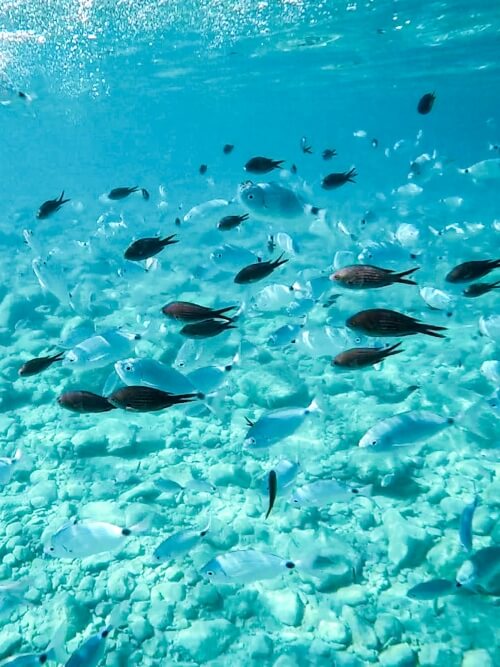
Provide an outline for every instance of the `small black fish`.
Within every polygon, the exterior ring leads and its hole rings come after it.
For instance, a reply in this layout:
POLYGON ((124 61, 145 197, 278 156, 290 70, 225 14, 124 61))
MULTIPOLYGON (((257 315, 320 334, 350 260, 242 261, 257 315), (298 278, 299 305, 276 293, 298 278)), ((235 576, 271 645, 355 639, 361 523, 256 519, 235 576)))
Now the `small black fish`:
POLYGON ((110 403, 105 397, 86 391, 70 391, 64 393, 58 397, 57 401, 61 407, 77 413, 100 413, 109 411, 115 409, 115 406, 110 403))
POLYGON ((62 360, 64 357, 64 352, 60 352, 52 356, 46 356, 32 359, 24 363, 17 373, 22 377, 26 377, 35 375, 47 369, 55 362, 62 360))
POLYGON ((330 279, 342 285, 343 287, 353 289, 361 289, 378 288, 398 283, 410 285, 418 284, 406 277, 417 271, 419 267, 404 271, 399 272, 370 265, 361 265, 351 265, 338 270, 330 276, 330 279))
POLYGON ((224 321, 212 319, 207 319, 190 324, 186 324, 180 331, 181 334, 189 338, 198 339, 202 339, 216 336, 228 330, 236 328, 233 323, 233 320, 224 321))
POLYGON ((191 402, 199 397, 197 393, 175 395, 156 388, 144 386, 134 386, 133 385, 118 389, 111 394, 108 398, 111 405, 117 408, 138 412, 153 412, 162 410, 175 405, 191 402))
POLYGON ((264 157, 258 156, 250 159, 243 168, 249 173, 262 174, 268 173, 273 170, 281 167, 281 165, 285 160, 275 160, 264 157))
POLYGON ((386 358, 400 353, 404 350, 398 348, 403 343, 399 342, 387 348, 352 348, 340 353, 334 357, 331 363, 334 366, 352 369, 364 368, 378 363, 386 358))
POLYGON ((379 139, 373 138, 371 144, 373 148, 377 148, 379 143, 378 140, 379 139))
POLYGON ((283 254, 276 259, 268 261, 260 262, 249 265, 238 272, 233 281, 238 284, 244 284, 256 282, 268 276, 278 267, 289 261, 288 259, 283 259, 283 254))
POLYGON ((445 338, 442 334, 436 332, 446 330, 446 327, 434 325, 426 324, 414 318, 398 312, 387 309, 368 309, 357 313, 346 320, 346 326, 349 328, 369 336, 406 336, 420 333, 439 338, 445 338))
POLYGON ((350 171, 342 172, 335 172, 330 174, 323 178, 321 185, 322 188, 328 190, 335 189, 343 185, 348 182, 355 183, 354 178, 358 176, 354 167, 350 171))
POLYGON ((141 192, 144 200, 146 200, 146 201, 150 199, 150 195, 148 191, 144 188, 141 188, 141 192))
POLYGON ((51 200, 45 201, 40 207, 36 215, 37 219, 46 219, 54 213, 58 211, 62 206, 64 204, 70 201, 70 199, 64 199, 64 190, 59 198, 51 200))
POLYGON ((174 224, 177 226, 181 226, 181 220, 178 216, 177 218, 175 218, 174 224))
POLYGON ((420 99, 417 106, 417 110, 419 114, 425 115, 429 113, 432 109, 436 98, 435 93, 425 93, 420 99))
POLYGON ((166 246, 178 243, 178 240, 175 239, 175 235, 171 235, 162 239, 155 237, 148 238, 148 237, 136 240, 127 248, 124 254, 125 259, 132 261, 139 261, 147 259, 156 255, 166 246))
POLYGON ((227 155, 231 153, 233 151, 234 147, 234 145, 229 144, 225 144, 223 148, 223 153, 227 155))
POLYGON ((307 139, 305 136, 301 138, 300 145, 302 152, 306 154, 312 154, 312 147, 307 143, 307 139))
POLYGON ((337 155, 337 151, 334 149, 325 149, 322 154, 322 158, 326 161, 330 160, 331 159, 335 156, 337 155))
POLYGON ((165 305, 162 309, 163 314, 169 318, 184 322, 199 322, 205 320, 220 318, 229 322, 233 322, 232 318, 224 314, 230 311, 234 310, 237 306, 232 306, 214 309, 189 302, 179 301, 173 301, 165 305))
POLYGON ((268 480, 269 500, 269 504, 268 509, 265 516, 265 521, 269 517, 274 505, 277 493, 277 476, 275 471, 271 470, 269 473, 268 480))
POLYGON ((276 247, 276 242, 274 236, 275 235, 270 234, 267 239, 267 246, 269 253, 273 253, 276 247))
POLYGON ((203 175, 207 172, 208 168, 208 166, 204 164, 201 164, 199 168, 199 172, 202 176, 203 175))
POLYGON ((294 164, 292 164, 290 169, 291 173, 295 175, 296 173, 297 175, 297 166, 294 164))
MULTIPOLYGON (((127 198, 130 195, 141 190, 137 185, 133 187, 120 187, 112 189, 107 195, 108 199, 113 200, 119 200, 127 198)), ((149 197, 149 193, 147 193, 148 196, 143 198, 147 199, 149 197)))
POLYGON ((234 228, 239 226, 241 223, 249 218, 249 214, 245 214, 243 215, 231 215, 223 217, 219 222, 217 226, 219 230, 224 231, 230 230, 234 228))
POLYGON ((474 283, 467 287, 463 292, 464 296, 473 298, 478 297, 496 289, 500 289, 500 280, 493 283, 474 283))
POLYGON ((455 283, 466 282, 479 279, 485 276, 496 268, 500 268, 500 259, 486 259, 466 262, 456 266, 449 272, 445 278, 446 282, 455 283))

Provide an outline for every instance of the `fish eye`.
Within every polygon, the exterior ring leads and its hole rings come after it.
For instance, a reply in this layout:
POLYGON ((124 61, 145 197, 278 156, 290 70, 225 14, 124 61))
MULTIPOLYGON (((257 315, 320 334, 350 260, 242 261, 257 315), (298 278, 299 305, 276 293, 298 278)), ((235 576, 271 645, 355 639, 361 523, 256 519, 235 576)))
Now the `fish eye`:
POLYGON ((360 337, 356 337, 354 342, 356 343, 360 343, 361 342, 361 338, 360 337))
POLYGON ((54 551, 55 550, 53 546, 50 546, 49 549, 49 551, 54 551))
POLYGON ((47 654, 43 654, 39 656, 39 663, 42 664, 46 663, 48 659, 48 655, 47 654))
POLYGON ((371 443, 372 447, 373 446, 377 444, 377 440, 372 440, 371 443))
POLYGON ((128 371, 131 371, 132 369, 133 368, 129 365, 128 365, 124 368, 128 371))
POLYGON ((298 504, 298 502, 299 502, 297 498, 293 498, 292 501, 294 504, 298 504))
POLYGON ((248 199, 252 200, 254 199, 254 195, 253 194, 249 194, 248 197, 248 199))
POLYGON ((359 494, 359 489, 355 488, 352 488, 350 489, 353 494, 359 494))
POLYGON ((467 168, 465 168, 464 173, 468 173, 467 174, 469 173, 469 169, 467 168))
POLYGON ((206 575, 210 577, 214 576, 215 573, 214 572, 210 570, 211 571, 207 571, 206 575))

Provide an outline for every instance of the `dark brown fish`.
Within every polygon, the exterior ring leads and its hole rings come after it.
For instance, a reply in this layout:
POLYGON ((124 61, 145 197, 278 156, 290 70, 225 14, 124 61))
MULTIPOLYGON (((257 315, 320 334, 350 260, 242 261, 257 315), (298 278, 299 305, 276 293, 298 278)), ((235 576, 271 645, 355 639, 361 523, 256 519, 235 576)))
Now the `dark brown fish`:
POLYGON ((256 282, 270 275, 278 267, 289 261, 288 259, 282 259, 283 255, 282 253, 277 259, 263 262, 259 262, 249 265, 238 272, 233 281, 238 284, 244 284, 256 282))
POLYGON ((274 505, 277 493, 277 476, 275 470, 270 470, 268 478, 269 502, 268 509, 265 516, 265 521, 269 517, 274 505))
POLYGON ((325 160, 329 160, 333 158, 333 157, 337 155, 337 153, 335 149, 325 149, 322 154, 323 159, 325 160))
POLYGON ((88 391, 70 391, 62 394, 57 400, 60 406, 73 412, 82 413, 100 413, 109 411, 115 409, 115 406, 110 403, 106 398, 88 391))
POLYGON ((369 336, 385 336, 390 337, 414 335, 420 333, 439 338, 445 338, 442 334, 436 332, 446 330, 446 327, 432 325, 423 323, 414 318, 398 312, 387 309, 369 309, 360 312, 352 316, 346 320, 346 326, 349 328, 369 336))
POLYGON ((113 200, 119 200, 127 198, 130 195, 136 192, 140 191, 144 199, 148 200, 150 196, 147 190, 143 188, 139 188, 137 185, 132 187, 120 187, 112 189, 107 195, 108 199, 113 200))
POLYGON ((58 211, 62 206, 64 204, 70 201, 70 199, 64 199, 64 190, 59 198, 47 201, 42 204, 39 209, 36 215, 37 219, 46 219, 54 213, 58 211))
POLYGON ((435 93, 425 93, 420 99, 417 106, 417 110, 419 114, 426 115, 431 111, 434 104, 436 98, 435 93))
POLYGON ((229 154, 233 151, 234 147, 234 145, 229 144, 225 144, 223 148, 223 153, 227 155, 228 154, 229 154))
POLYGON ((332 361, 332 365, 343 368, 356 369, 368 367, 380 362, 387 357, 396 355, 404 350, 398 348, 403 343, 399 342, 392 346, 385 348, 352 348, 338 354, 332 361))
POLYGON ((493 283, 474 283, 469 286, 463 291, 463 295, 471 298, 478 297, 496 289, 500 289, 500 280, 493 283))
POLYGON ((196 393, 175 395, 152 387, 142 386, 126 386, 115 391, 107 398, 114 407, 137 412, 153 412, 162 410, 175 405, 187 403, 197 399, 199 397, 196 393))
POLYGON ((183 322, 198 322, 211 319, 222 319, 229 322, 233 322, 232 318, 224 314, 237 308, 237 306, 231 306, 218 309, 214 309, 189 302, 179 301, 173 301, 165 305, 162 309, 164 315, 172 319, 183 322))
POLYGON ((364 289, 377 288, 399 283, 410 285, 417 285, 414 281, 404 277, 414 273, 419 267, 397 273, 392 270, 382 268, 370 265, 351 265, 340 269, 330 276, 330 280, 340 283, 343 287, 351 289, 364 289))
POLYGON ((335 189, 340 187, 346 183, 349 182, 355 183, 354 178, 358 176, 354 167, 350 171, 342 172, 335 172, 330 174, 323 178, 321 185, 322 188, 328 190, 335 189))
POLYGON ((233 320, 228 319, 227 321, 223 321, 214 319, 207 319, 190 324, 186 324, 180 331, 181 334, 189 338, 200 339, 212 337, 216 336, 228 330, 236 328, 233 323, 233 320))
POLYGON ((156 255, 165 247, 179 242, 175 239, 175 235, 171 235, 165 238, 151 237, 147 237, 136 240, 127 248, 124 254, 125 259, 132 261, 139 261, 147 259, 156 255))
POLYGON ((275 160, 260 156, 251 158, 244 166, 245 171, 250 173, 261 174, 267 173, 275 169, 280 168, 284 160, 275 160))
POLYGON ((60 352, 52 356, 46 356, 32 359, 24 363, 17 373, 23 377, 33 376, 47 369, 55 362, 62 360, 64 357, 64 352, 60 352))
POLYGON ((241 223, 249 218, 249 214, 244 214, 242 215, 231 215, 223 217, 219 222, 217 226, 219 230, 224 231, 230 230, 234 228, 239 226, 241 223))
POLYGON ((204 164, 201 164, 199 168, 199 172, 202 176, 203 175, 207 172, 208 168, 208 166, 204 164))
POLYGON ((500 259, 488 259, 484 260, 469 261, 456 266, 448 273, 445 279, 447 282, 454 283, 466 282, 482 278, 495 269, 500 267, 500 259))

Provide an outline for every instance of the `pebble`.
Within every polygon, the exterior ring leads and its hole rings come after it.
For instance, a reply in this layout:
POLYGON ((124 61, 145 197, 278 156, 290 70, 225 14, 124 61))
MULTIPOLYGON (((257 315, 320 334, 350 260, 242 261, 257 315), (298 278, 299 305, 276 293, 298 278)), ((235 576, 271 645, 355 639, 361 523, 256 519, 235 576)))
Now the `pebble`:
POLYGON ((328 642, 345 645, 347 646, 350 642, 350 633, 344 622, 339 619, 333 619, 331 620, 320 620, 318 627, 318 636, 328 642))
POLYGON ((22 640, 21 635, 17 632, 2 632, 0 639, 0 659, 6 657, 10 656, 20 647, 22 640))
POLYGON ((393 644, 401 639, 403 628, 399 620, 393 615, 386 613, 382 613, 377 618, 374 626, 375 632, 381 645, 386 646, 390 643, 393 644))
POLYGON ((248 650, 250 657, 256 659, 261 658, 265 658, 269 657, 272 653, 273 649, 273 643, 271 639, 266 634, 260 633, 253 636, 250 640, 248 646, 248 650))
POLYGON ((376 649, 378 645, 378 641, 375 633, 371 626, 363 617, 348 606, 346 604, 342 609, 341 616, 348 625, 351 631, 353 644, 357 647, 362 647, 368 649, 376 649))
POLYGON ((238 635, 238 631, 234 625, 226 620, 222 619, 215 620, 194 620, 189 627, 178 632, 176 640, 177 647, 184 649, 195 661, 202 662, 212 660, 217 657, 229 647, 238 635))
POLYGON ((432 539, 424 529, 404 519, 398 511, 394 509, 390 509, 383 513, 383 523, 388 539, 388 558, 393 565, 396 572, 403 568, 416 566, 422 562, 426 554, 432 543, 432 539))
POLYGON ((379 663, 384 667, 414 667, 417 663, 417 657, 413 650, 406 643, 401 643, 389 647, 379 655, 379 663))
POLYGON ((270 613, 278 622, 295 627, 301 624, 304 614, 304 604, 298 595, 292 591, 284 590, 268 592, 264 598, 270 613))
POLYGON ((440 665, 446 665, 446 667, 458 667, 460 663, 460 659, 447 644, 439 643, 432 643, 421 647, 418 654, 419 667, 434 667, 440 665))
POLYGON ((141 616, 132 615, 128 617, 127 625, 132 635, 140 645, 144 641, 153 637, 154 635, 154 631, 152 626, 149 621, 141 616))
POLYGON ((485 649, 477 649, 473 650, 469 650, 464 653, 461 667, 494 667, 494 664, 487 650, 485 649))

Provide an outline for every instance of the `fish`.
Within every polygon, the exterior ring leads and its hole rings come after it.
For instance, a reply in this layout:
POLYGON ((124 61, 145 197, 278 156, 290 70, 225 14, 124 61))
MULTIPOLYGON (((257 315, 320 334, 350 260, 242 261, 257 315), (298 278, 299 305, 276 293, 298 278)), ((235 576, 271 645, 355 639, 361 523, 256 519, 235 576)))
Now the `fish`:
POLYGON ((478 181, 494 182, 500 180, 500 158, 494 158, 481 161, 463 169, 458 169, 459 173, 471 176, 473 180, 478 181))
POLYGON ((82 414, 91 413, 99 413, 111 411, 116 407, 110 403, 107 398, 85 390, 74 390, 65 392, 58 397, 57 401, 60 406, 70 411, 82 414))
POLYGON ((258 256, 246 249, 232 244, 224 244, 213 251, 210 255, 210 259, 213 263, 216 266, 223 270, 230 271, 237 271, 241 265, 258 261, 258 256))
POLYGON ((283 251, 293 255, 296 255, 300 253, 300 248, 296 241, 288 234, 284 232, 278 232, 276 235, 276 243, 283 251))
POLYGON ((141 339, 140 334, 134 334, 112 329, 101 334, 97 334, 81 341, 66 353, 65 357, 62 363, 64 367, 79 368, 85 370, 95 369, 103 367, 115 362, 119 359, 128 356, 135 346, 136 341, 141 339))
POLYGON ((380 421, 368 430, 359 441, 358 446, 364 448, 369 448, 373 451, 387 451, 395 447, 410 445, 416 442, 428 439, 456 422, 453 418, 441 416, 429 411, 417 410, 398 414, 380 421))
POLYGON ((414 335, 420 333, 438 338, 444 338, 444 335, 436 332, 446 330, 446 327, 422 323, 421 321, 401 313, 387 309, 368 309, 370 310, 361 311, 346 320, 346 326, 351 329, 369 336, 384 336, 386 337, 414 335))
POLYGON ((45 201, 40 207, 37 212, 36 217, 39 219, 46 219, 52 215, 60 209, 63 205, 72 200, 68 199, 64 199, 64 191, 62 191, 60 197, 55 199, 45 201))
POLYGON ((465 296, 471 298, 475 298, 483 295, 491 291, 496 289, 500 289, 500 280, 492 283, 474 283, 468 286, 462 293, 465 296))
POLYGON ((226 207, 231 203, 227 200, 223 199, 213 199, 193 207, 184 215, 183 220, 184 222, 188 222, 206 217, 208 214, 212 214, 221 209, 226 207))
POLYGON ((456 585, 454 581, 443 579, 433 579, 416 585, 407 591, 407 597, 417 600, 434 600, 440 597, 457 593, 456 585))
POLYGON ((500 387, 500 360, 487 360, 482 363, 480 369, 480 373, 488 380, 496 385, 500 387))
POLYGON ((386 358, 404 352, 400 348, 401 342, 399 342, 387 348, 378 347, 376 348, 352 348, 338 354, 332 360, 331 365, 342 368, 355 369, 364 368, 379 363, 386 358))
POLYGON ((114 368, 119 378, 128 386, 139 385, 151 387, 165 391, 174 394, 196 393, 196 389, 192 382, 184 375, 178 371, 160 362, 153 359, 143 358, 128 358, 116 362, 114 368))
POLYGON ((302 324, 285 324, 272 333, 267 341, 267 345, 272 348, 282 348, 294 342, 304 325, 302 324))
POLYGON ((283 253, 277 259, 250 264, 239 271, 234 278, 234 283, 239 284, 247 284, 256 282, 265 278, 272 274, 275 269, 290 261, 287 259, 283 259, 283 253))
POLYGON ((420 288, 419 292, 421 297, 429 307, 434 310, 444 310, 450 312, 455 304, 456 300, 453 296, 443 291, 433 287, 427 287, 420 288))
POLYGON ((487 317, 481 316, 478 323, 480 332, 484 335, 490 338, 495 341, 500 342, 500 315, 493 314, 487 317))
POLYGON ((20 449, 17 449, 12 457, 0 457, 0 486, 7 485, 10 481, 17 465, 22 458, 22 453, 20 449))
POLYGON ((201 166, 200 164, 199 171, 200 175, 204 175, 207 171, 208 170, 208 166, 206 164, 202 164, 201 166))
POLYGON ((206 396, 212 394, 223 385, 226 379, 228 374, 232 371, 234 367, 240 360, 240 354, 236 353, 230 363, 218 366, 215 365, 203 367, 190 372, 186 376, 187 380, 200 392, 206 396))
POLYGON ((472 524, 474 513, 479 502, 479 498, 475 495, 473 502, 465 506, 460 516, 459 529, 459 537, 461 546, 467 551, 472 551, 473 539, 472 524))
POLYGON ((223 153, 226 155, 230 154, 233 150, 234 149, 234 145, 230 144, 225 144, 223 147, 223 153))
POLYGON ((189 302, 181 301, 174 301, 168 303, 161 309, 163 314, 168 317, 183 322, 200 322, 209 319, 221 319, 230 323, 234 320, 225 314, 237 308, 237 306, 231 306, 215 309, 189 302))
POLYGON ((386 269, 371 265, 351 265, 338 270, 330 276, 330 280, 335 282, 346 288, 353 289, 362 289, 377 288, 391 285, 397 283, 412 285, 417 285, 414 281, 406 278, 420 268, 418 267, 400 272, 396 272, 390 269, 386 269))
POLYGON ((47 369, 54 363, 58 361, 62 361, 64 357, 64 352, 60 352, 51 356, 45 356, 31 359, 23 364, 18 371, 19 376, 24 377, 32 376, 40 373, 47 369))
POLYGON ((67 283, 60 266, 56 266, 40 257, 37 257, 32 260, 32 268, 40 286, 44 292, 48 292, 52 294, 64 305, 73 307, 71 290, 70 292, 67 283))
POLYGON ((256 174, 263 174, 268 173, 276 169, 280 168, 284 160, 275 160, 265 157, 258 156, 252 158, 248 160, 244 167, 245 171, 256 174))
POLYGON ((436 97, 435 93, 434 92, 430 93, 427 93, 422 96, 419 101, 417 106, 417 110, 419 114, 424 115, 428 114, 432 110, 436 97))
POLYGON ((303 136, 300 141, 300 147, 303 153, 306 154, 312 154, 312 148, 309 144, 308 146, 307 137, 303 136))
POLYGON ((231 215, 223 217, 217 224, 217 228, 222 231, 227 231, 235 228, 239 226, 243 222, 249 218, 249 214, 245 214, 241 215, 231 215))
POLYGON ((356 496, 360 496, 371 497, 372 489, 372 485, 361 487, 352 487, 332 479, 321 479, 307 484, 295 490, 292 495, 291 501, 295 507, 318 507, 336 502, 345 502, 356 496))
POLYGON ((173 406, 190 402, 200 397, 197 393, 176 394, 172 394, 153 387, 131 385, 119 389, 113 392, 107 399, 114 407, 136 412, 156 412, 173 406))
POLYGON ((288 307, 295 299, 294 291, 289 286, 284 284, 274 283, 267 286, 259 290, 253 299, 253 308, 262 311, 269 312, 282 310, 284 307, 288 307))
MULTIPOLYGON (((293 486, 300 469, 300 463, 297 461, 291 461, 287 459, 280 459, 277 464, 273 466, 272 470, 276 476, 276 497, 286 496, 289 493, 293 486)), ((270 488, 269 483, 269 479, 270 471, 262 481, 262 490, 265 495, 269 497, 270 488)))
POLYGON ((97 667, 101 662, 104 656, 106 644, 106 640, 113 628, 113 625, 108 625, 98 633, 85 640, 71 655, 68 661, 66 662, 65 667, 97 667))
POLYGON ((143 190, 137 186, 132 187, 118 187, 113 189, 107 194, 107 198, 114 201, 121 200, 126 198, 132 194, 141 190, 141 195, 142 193, 144 199, 148 199, 150 194, 143 190), (146 196, 144 196, 144 192, 146 192, 146 196))
POLYGON ((101 553, 118 550, 134 532, 140 532, 142 524, 129 528, 125 528, 103 521, 98 521, 90 519, 84 519, 80 521, 69 521, 65 523, 50 536, 44 548, 44 552, 48 555, 59 558, 86 558, 101 553))
POLYGON ((321 187, 326 190, 330 190, 335 189, 340 187, 348 182, 355 183, 354 178, 358 176, 358 175, 354 167, 348 171, 344 172, 334 172, 329 174, 323 178, 321 183, 321 187))
POLYGON ((179 531, 170 536, 162 542, 154 551, 153 556, 156 562, 167 562, 173 559, 184 556, 199 544, 209 531, 211 522, 209 518, 207 526, 201 531, 190 530, 188 529, 179 531))
POLYGON ((264 413, 257 421, 253 422, 247 419, 247 423, 250 427, 247 432, 243 445, 251 449, 260 449, 269 447, 292 435, 302 424, 307 416, 320 411, 317 401, 313 400, 306 408, 282 408, 264 413))
POLYGON ((178 243, 178 239, 174 239, 176 235, 171 235, 164 238, 152 237, 147 237, 139 239, 130 244, 124 253, 124 258, 130 261, 142 261, 154 256, 161 252, 166 246, 178 243))
POLYGON ((197 339, 201 339, 213 337, 232 329, 236 328, 232 320, 222 321, 214 319, 204 319, 206 320, 199 321, 189 324, 184 325, 181 329, 179 333, 188 338, 197 339))
POLYGON ((275 470, 270 470, 268 477, 269 501, 268 508, 265 517, 265 521, 269 517, 274 505, 277 493, 277 475, 275 470))
POLYGON ((337 155, 337 151, 334 149, 324 149, 322 153, 322 159, 326 161, 331 159, 335 156, 337 155))
POLYGON ((492 259, 478 260, 465 262, 454 267, 445 277, 446 282, 453 283, 467 282, 479 279, 485 276, 495 269, 500 267, 500 258, 498 259, 492 259))
POLYGON ((325 217, 326 213, 323 209, 310 205, 298 194, 293 190, 275 182, 254 184, 251 180, 239 185, 238 197, 241 204, 259 219, 271 222, 282 221, 301 220, 308 216, 325 217))
POLYGON ((217 488, 205 480, 199 479, 189 479, 184 486, 173 480, 164 478, 159 478, 154 480, 154 484, 163 492, 168 493, 177 493, 188 490, 198 493, 213 493, 217 488))
POLYGON ((248 583, 275 578, 295 569, 295 563, 276 555, 251 549, 229 551, 219 555, 207 562, 201 569, 201 574, 213 583, 225 584, 238 583, 248 583))
POLYGON ((475 592, 487 594, 500 595, 500 546, 493 545, 481 549, 470 556, 460 567, 456 575, 456 585, 460 588, 462 586, 475 592))

